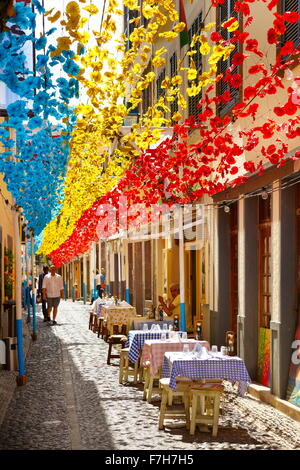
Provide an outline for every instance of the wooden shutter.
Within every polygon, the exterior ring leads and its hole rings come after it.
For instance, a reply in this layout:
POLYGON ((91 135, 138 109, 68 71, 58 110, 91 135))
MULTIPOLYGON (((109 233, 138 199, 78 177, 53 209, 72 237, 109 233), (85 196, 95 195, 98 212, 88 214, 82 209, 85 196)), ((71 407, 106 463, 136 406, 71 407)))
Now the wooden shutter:
MULTIPOLYGON (((293 24, 285 23, 286 25, 286 30, 283 36, 282 37, 282 44, 283 46, 285 42, 289 41, 293 41, 296 48, 300 43, 300 19, 298 22, 293 24)), ((299 13, 300 15, 300 0, 282 0, 282 13, 289 11, 294 11, 299 13)))
MULTIPOLYGON (((239 88, 229 86, 227 81, 221 80, 217 85, 217 95, 223 95, 225 91, 229 91, 231 95, 231 101, 227 103, 221 103, 218 107, 218 112, 221 117, 227 114, 230 110, 239 100, 239 88)), ((240 21, 240 17, 238 13, 234 11, 234 0, 225 0, 224 4, 219 4, 219 8, 218 12, 219 16, 219 20, 218 22, 219 26, 225 21, 234 15, 240 21)), ((236 47, 235 49, 226 61, 220 60, 218 64, 218 74, 222 74, 225 75, 227 70, 231 65, 231 61, 232 57, 236 52, 240 52, 241 48, 239 43, 236 43, 236 47)), ((229 40, 232 34, 222 27, 220 33, 225 40, 229 40)), ((241 72, 241 66, 237 66, 231 71, 232 75, 241 72)))
MULTIPOLYGON (((195 116, 196 119, 200 111, 197 106, 201 98, 202 94, 201 92, 195 96, 189 97, 188 104, 189 116, 195 116)), ((193 36, 196 34, 199 34, 202 20, 202 11, 194 21, 189 31, 189 43, 191 44, 193 36)), ((199 49, 199 45, 198 42, 195 48, 189 48, 198 50, 192 57, 195 63, 197 71, 201 74, 202 68, 202 56, 199 49)))
MULTIPOLYGON (((176 50, 172 55, 170 59, 170 76, 171 78, 175 76, 176 76, 177 72, 178 63, 177 59, 177 55, 176 50)), ((171 113, 171 117, 178 111, 178 107, 177 96, 174 101, 170 104, 171 113)))
POLYGON ((163 69, 163 70, 159 75, 156 81, 156 85, 157 101, 164 93, 164 89, 161 88, 161 85, 163 81, 165 78, 165 69, 163 69))

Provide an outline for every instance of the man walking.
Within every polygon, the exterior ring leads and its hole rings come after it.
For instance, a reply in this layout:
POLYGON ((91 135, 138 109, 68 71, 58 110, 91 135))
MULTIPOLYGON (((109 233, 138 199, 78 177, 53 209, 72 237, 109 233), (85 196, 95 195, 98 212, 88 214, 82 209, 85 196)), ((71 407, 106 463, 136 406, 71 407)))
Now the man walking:
POLYGON ((51 319, 51 311, 53 308, 53 320, 52 325, 57 325, 56 319, 58 307, 61 298, 63 299, 64 295, 64 291, 63 280, 61 276, 56 273, 56 266, 51 264, 50 269, 50 274, 48 274, 44 277, 42 289, 43 293, 43 299, 47 300, 48 310, 48 316, 49 322, 51 319))
POLYGON ((44 265, 43 268, 43 274, 42 272, 39 276, 38 283, 38 294, 41 296, 42 300, 42 310, 44 318, 44 322, 49 321, 50 319, 48 316, 47 302, 44 299, 42 290, 44 277, 49 273, 49 267, 46 265, 44 265))

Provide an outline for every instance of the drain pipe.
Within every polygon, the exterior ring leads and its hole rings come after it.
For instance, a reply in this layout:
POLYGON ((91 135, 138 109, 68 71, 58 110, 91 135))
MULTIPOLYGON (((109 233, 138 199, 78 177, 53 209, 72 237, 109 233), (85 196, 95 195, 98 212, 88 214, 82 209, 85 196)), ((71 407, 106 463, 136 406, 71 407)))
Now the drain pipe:
POLYGON ((26 304, 28 312, 27 319, 27 323, 30 323, 30 309, 31 311, 30 302, 30 296, 29 277, 29 264, 28 245, 28 235, 27 228, 26 226, 25 233, 25 254, 26 274, 26 304))
POLYGON ((21 386, 26 384, 26 378, 24 362, 23 347, 22 322, 22 310, 21 301, 22 295, 21 296, 22 285, 22 275, 21 262, 22 258, 21 247, 19 232, 19 213, 16 206, 13 214, 14 222, 15 253, 15 288, 16 310, 16 327, 17 343, 17 347, 19 370, 19 376, 17 376, 17 385, 21 386))
POLYGON ((32 302, 33 322, 33 326, 32 339, 34 342, 37 338, 36 325, 36 297, 35 276, 35 264, 34 243, 34 233, 32 229, 31 231, 31 263, 32 283, 32 302))

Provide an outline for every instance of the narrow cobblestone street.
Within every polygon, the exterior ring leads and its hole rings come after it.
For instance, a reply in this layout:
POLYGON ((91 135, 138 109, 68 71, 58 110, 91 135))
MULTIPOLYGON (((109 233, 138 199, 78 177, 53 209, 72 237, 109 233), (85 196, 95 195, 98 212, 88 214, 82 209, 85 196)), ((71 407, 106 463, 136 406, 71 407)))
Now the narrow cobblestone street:
POLYGON ((103 450, 201 450, 238 449, 242 450, 259 449, 300 449, 300 425, 280 412, 248 395, 243 398, 238 397, 235 389, 228 384, 217 438, 213 438, 210 433, 197 432, 192 438, 180 423, 175 426, 171 425, 162 431, 158 430, 159 401, 149 404, 142 400, 142 385, 118 385, 118 359, 113 360, 114 365, 106 366, 107 344, 88 329, 88 323, 90 306, 67 301, 60 304, 57 326, 50 326, 42 321, 42 316, 38 312, 38 340, 31 345, 26 364, 27 385, 16 389, 0 430, 0 450, 25 449, 69 450, 74 449, 103 450))

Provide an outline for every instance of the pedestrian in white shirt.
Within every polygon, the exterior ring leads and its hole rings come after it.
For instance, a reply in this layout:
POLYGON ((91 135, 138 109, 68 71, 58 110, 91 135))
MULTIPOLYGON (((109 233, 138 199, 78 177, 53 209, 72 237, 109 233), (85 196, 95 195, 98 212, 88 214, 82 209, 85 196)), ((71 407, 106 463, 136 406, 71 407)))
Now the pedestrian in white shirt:
POLYGON ((51 264, 50 269, 50 273, 45 276, 43 280, 42 293, 43 291, 43 299, 47 300, 48 310, 48 320, 51 320, 51 311, 53 308, 53 320, 52 325, 57 325, 56 319, 58 307, 61 297, 63 300, 64 292, 63 280, 60 275, 56 273, 56 266, 51 264))

